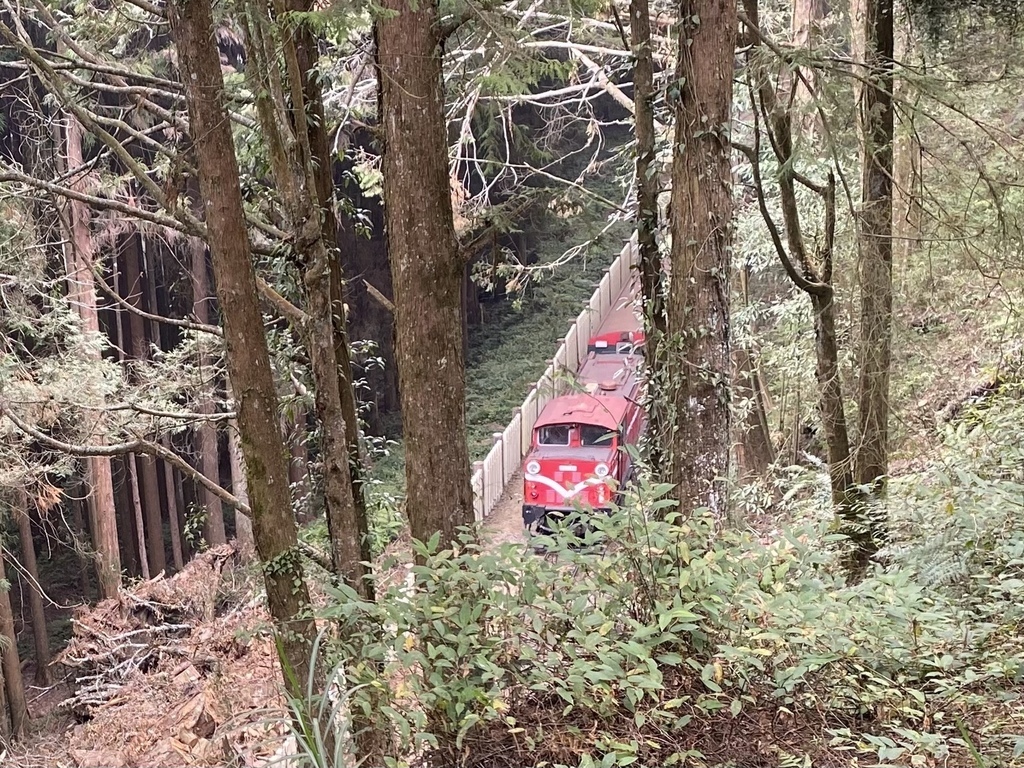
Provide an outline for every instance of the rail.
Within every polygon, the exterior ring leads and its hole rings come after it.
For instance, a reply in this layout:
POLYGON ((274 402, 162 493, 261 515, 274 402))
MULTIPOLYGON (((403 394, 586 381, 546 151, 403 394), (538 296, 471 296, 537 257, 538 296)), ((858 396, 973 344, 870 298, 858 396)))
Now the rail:
POLYGON ((473 463, 472 479, 476 521, 482 521, 488 517, 501 497, 509 481, 516 473, 529 448, 534 425, 544 406, 554 397, 562 393, 566 384, 566 378, 560 374, 564 371, 576 372, 581 361, 586 357, 588 340, 601 325, 631 281, 637 258, 636 240, 635 235, 626 245, 604 274, 594 294, 573 323, 545 372, 533 387, 520 407, 515 409, 511 420, 503 431, 494 433, 494 444, 484 460, 473 463))

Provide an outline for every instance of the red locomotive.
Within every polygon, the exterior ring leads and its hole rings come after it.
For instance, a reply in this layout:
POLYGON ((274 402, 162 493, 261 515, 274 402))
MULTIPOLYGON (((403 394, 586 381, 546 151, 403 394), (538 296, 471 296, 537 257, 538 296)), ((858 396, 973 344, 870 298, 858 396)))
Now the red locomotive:
POLYGON ((548 522, 572 510, 583 509, 607 511, 632 475, 632 459, 621 447, 636 444, 646 426, 646 415, 639 401, 641 384, 638 373, 644 339, 630 308, 628 314, 615 312, 607 319, 599 334, 588 340, 588 353, 576 377, 577 391, 551 400, 540 413, 534 427, 531 448, 524 461, 523 521, 528 529, 542 533, 549 530, 548 522), (614 329, 615 325, 631 324, 634 330, 614 329))

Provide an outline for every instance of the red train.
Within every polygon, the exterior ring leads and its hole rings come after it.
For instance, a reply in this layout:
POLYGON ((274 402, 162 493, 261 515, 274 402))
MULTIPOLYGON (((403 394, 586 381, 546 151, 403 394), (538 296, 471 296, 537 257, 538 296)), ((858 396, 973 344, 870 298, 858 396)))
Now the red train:
POLYGON ((647 418, 641 403, 640 364, 642 360, 644 336, 630 305, 611 312, 597 335, 588 340, 588 353, 576 376, 576 384, 572 393, 554 398, 542 410, 534 426, 531 448, 523 463, 524 489, 522 514, 525 526, 532 532, 544 533, 550 530, 549 523, 568 512, 577 509, 607 511, 631 477, 633 470, 631 457, 622 447, 637 444, 646 426, 647 418))

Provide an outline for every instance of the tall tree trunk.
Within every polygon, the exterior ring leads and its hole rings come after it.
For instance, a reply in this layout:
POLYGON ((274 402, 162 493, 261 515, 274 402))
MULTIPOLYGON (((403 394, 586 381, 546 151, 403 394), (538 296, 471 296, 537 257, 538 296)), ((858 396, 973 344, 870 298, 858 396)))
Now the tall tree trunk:
POLYGON ((116 457, 115 463, 117 478, 115 485, 117 500, 118 527, 122 534, 120 542, 121 551, 125 572, 133 577, 141 574, 139 559, 138 541, 132 497, 128 455, 116 457))
POLYGON ((36 663, 35 684, 39 686, 47 686, 51 683, 49 637, 47 623, 43 601, 30 515, 28 494, 23 490, 19 490, 14 510, 17 521, 23 566, 30 582, 27 589, 30 611, 36 663))
MULTIPOLYGON (((348 335, 347 314, 344 299, 344 278, 337 246, 339 224, 335 212, 333 166, 321 86, 317 70, 317 42, 308 25, 299 25, 295 31, 295 47, 302 89, 310 118, 306 122, 317 200, 321 217, 322 239, 329 251, 330 285, 333 319, 333 339, 342 411, 345 423, 350 475, 361 549, 361 560, 371 560, 365 480, 361 458, 360 429, 357 400, 353 383, 353 370, 348 335)), ((307 12, 313 9, 312 0, 288 0, 289 11, 307 12)), ((372 598, 372 583, 364 579, 364 595, 372 598)))
POLYGON ((888 401, 891 354, 892 284, 892 153, 894 118, 892 99, 893 77, 893 0, 858 0, 859 12, 856 21, 863 31, 854 38, 864 45, 859 57, 864 63, 869 84, 860 84, 858 104, 858 121, 862 145, 862 197, 858 223, 860 261, 861 325, 859 413, 859 446, 856 459, 857 482, 882 488, 888 465, 888 401))
MULTIPOLYGON (((136 455, 135 461, 137 469, 146 534, 146 552, 150 573, 155 575, 166 569, 161 512, 157 461, 152 455, 136 455)), ((124 291, 123 296, 128 303, 140 310, 145 310, 143 299, 146 284, 143 272, 140 234, 133 233, 126 239, 124 251, 124 291)), ((123 349, 132 361, 148 361, 150 350, 146 319, 134 312, 127 312, 127 332, 128 341, 123 349)))
POLYGON ((683 512, 704 505, 723 518, 727 501, 722 482, 728 471, 730 436, 729 376, 730 372, 729 311, 732 200, 729 131, 736 31, 736 10, 734 0, 682 0, 678 35, 680 54, 676 72, 677 93, 671 94, 676 120, 675 150, 672 169, 671 232, 671 277, 668 298, 668 330, 665 353, 669 403, 671 410, 670 478, 683 512))
MULTIPOLYGON (((268 152, 285 219, 290 230, 296 259, 302 265, 306 310, 302 330, 314 380, 314 401, 320 429, 326 516, 335 573, 358 592, 365 593, 367 569, 362 560, 360 528, 366 529, 357 517, 350 471, 346 424, 342 403, 342 383, 334 346, 334 314, 331 289, 331 253, 326 244, 314 173, 314 160, 305 123, 306 94, 295 45, 294 29, 285 29, 282 19, 274 23, 266 13, 266 3, 255 0, 247 4, 247 36, 250 41, 250 61, 246 69, 255 87, 257 112, 268 146, 268 152), (283 52, 283 67, 276 51, 283 52)), ((315 158, 315 162, 328 162, 327 158, 315 158)))
MULTIPOLYGON (((247 483, 245 473, 244 458, 242 454, 241 439, 238 430, 237 419, 231 419, 228 424, 227 434, 228 438, 228 448, 231 476, 232 493, 241 502, 248 506, 249 502, 247 483)), ((234 512, 235 530, 235 538, 243 555, 248 559, 255 553, 255 545, 251 519, 236 508, 234 512)), ((234 402, 234 396, 229 383, 228 390, 229 398, 234 402)))
POLYGON ((771 439, 752 352, 746 347, 738 347, 733 350, 734 368, 733 402, 745 401, 747 408, 745 417, 737 426, 738 438, 736 442, 736 464, 738 476, 741 480, 763 477, 775 459, 775 451, 771 439))
MULTIPOLYGON (((8 710, 12 726, 12 734, 15 739, 20 739, 24 734, 28 719, 28 709, 18 649, 12 608, 8 589, 3 587, 0 591, 0 634, 3 638, 2 664, 4 683, 6 689, 8 710)), ((6 582, 5 557, 0 550, 0 583, 6 582)))
POLYGON ((816 377, 819 389, 819 407, 826 444, 833 504, 841 518, 848 518, 853 500, 853 473, 850 444, 842 390, 837 337, 836 333, 834 293, 830 290, 822 295, 810 294, 814 316, 816 366, 816 377))
MULTIPOLYGON (((342 408, 345 420, 348 457, 356 518, 359 523, 359 533, 361 560, 368 562, 373 558, 370 545, 366 479, 362 460, 361 435, 358 407, 353 380, 353 369, 347 327, 347 319, 344 298, 344 284, 339 253, 331 258, 331 294, 334 322, 334 346, 342 397, 342 408)), ((332 231, 336 233, 338 226, 335 220, 333 203, 328 203, 324 209, 331 212, 325 218, 325 235, 328 219, 331 223, 332 231)), ((366 585, 366 598, 373 599, 373 582, 364 580, 366 585)), ((326 148, 326 134, 322 142, 326 148)))
MULTIPOLYGON (((207 270, 207 244, 197 238, 192 238, 189 243, 192 256, 191 273, 193 293, 193 313, 199 322, 208 324, 211 320, 211 295, 207 270)), ((219 446, 216 425, 210 421, 204 421, 196 428, 196 447, 199 469, 204 476, 216 483, 220 483, 219 446)), ((204 487, 199 490, 202 505, 205 511, 203 530, 204 539, 210 547, 226 543, 226 537, 221 499, 204 487)), ((200 338, 201 349, 199 362, 200 374, 203 378, 196 406, 198 413, 211 414, 215 413, 214 390, 216 383, 213 373, 213 357, 205 347, 206 339, 200 338)))
POLYGON ((379 114, 383 116, 383 182, 387 247, 393 278, 398 363, 406 460, 406 506, 413 538, 426 541, 438 533, 440 549, 452 545, 459 527, 474 523, 465 417, 465 369, 463 353, 461 294, 464 266, 457 247, 450 190, 442 69, 443 41, 440 37, 437 0, 423 0, 413 5, 403 0, 385 0, 386 13, 376 21, 379 114))
POLYGON ((131 508, 133 512, 135 529, 138 549, 141 574, 143 579, 150 579, 152 574, 150 568, 146 543, 145 527, 140 490, 140 482, 137 458, 135 452, 127 455, 127 468, 129 476, 131 495, 131 508))
MULTIPOLYGON (((179 520, 179 508, 178 493, 175 476, 176 472, 174 466, 162 461, 158 465, 162 467, 163 495, 167 515, 170 538, 172 560, 175 571, 180 571, 184 565, 184 561, 179 520)), ((148 308, 152 313, 159 315, 165 312, 161 304, 158 286, 158 272, 163 273, 163 263, 157 254, 162 252, 143 238, 142 243, 143 269, 146 277, 148 308)), ((153 320, 150 325, 150 337, 155 345, 163 349, 160 324, 153 320)), ((166 434, 160 436, 160 441, 165 449, 172 450, 173 446, 170 437, 166 434)), ((161 280, 165 280, 161 273, 161 280)))
POLYGON ((0 664, 0 740, 4 743, 10 742, 12 735, 11 713, 8 704, 6 689, 6 682, 3 675, 2 668, 2 664, 0 664))
MULTIPOLYGON (((828 11, 827 0, 792 0, 792 34, 794 47, 812 50, 818 45, 821 23, 828 11)), ((809 133, 817 128, 817 119, 813 103, 814 94, 811 89, 816 89, 817 81, 817 71, 812 67, 799 67, 793 71, 793 106, 803 132, 809 133)))
MULTIPOLYGON (((893 281, 892 270, 893 249, 892 240, 893 199, 892 194, 894 115, 892 100, 894 40, 892 0, 856 0, 860 14, 853 16, 860 30, 854 39, 863 45, 861 59, 865 64, 868 83, 859 86, 858 121, 862 145, 862 194, 858 222, 861 310, 861 340, 859 353, 858 444, 855 462, 855 479, 858 484, 872 488, 871 497, 883 495, 888 471, 888 428, 892 330, 893 281)), ((850 567, 861 572, 884 538, 886 525, 881 508, 873 503, 863 507, 863 524, 867 534, 856 542, 858 546, 850 567)))
MULTIPOLYGON (((172 556, 175 570, 180 571, 184 565, 184 561, 179 520, 178 490, 174 467, 165 461, 163 465, 164 473, 164 492, 167 503, 168 522, 169 524, 172 556)), ((161 437, 161 443, 165 449, 172 450, 170 438, 165 435, 161 437)))
MULTIPOLYGON (((84 460, 90 486, 88 499, 89 503, 90 529, 96 554, 96 567, 101 599, 116 597, 120 585, 121 567, 110 457, 91 457, 84 460)), ((75 306, 82 321, 83 331, 88 334, 100 334, 93 269, 96 261, 88 205, 77 201, 69 201, 66 219, 70 229, 65 247, 65 264, 68 277, 68 300, 75 306)), ((73 117, 68 117, 66 127, 67 170, 72 171, 83 166, 82 142, 83 132, 81 124, 73 117)), ((92 445, 102 445, 106 440, 102 412, 90 426, 92 445)), ((88 191, 88 182, 82 174, 72 180, 72 188, 78 191, 88 191)), ((97 351, 90 353, 94 359, 99 360, 101 354, 97 351)))
POLYGON ((79 574, 78 578, 83 602, 90 602, 92 594, 91 583, 89 573, 90 569, 88 559, 83 552, 83 543, 90 540, 83 509, 86 503, 84 496, 84 482, 81 486, 83 493, 77 495, 69 501, 69 505, 71 510, 75 553, 78 564, 79 574))
POLYGON ((297 547, 297 539, 288 490, 288 471, 283 442, 278 428, 277 397, 260 307, 239 183, 239 171, 223 95, 224 85, 213 29, 209 0, 171 0, 167 7, 173 37, 177 47, 208 228, 217 295, 223 317, 228 371, 233 390, 238 398, 238 421, 244 455, 257 552, 262 563, 269 609, 277 627, 288 692, 302 699, 309 677, 316 627, 310 613, 310 600, 297 547))
MULTIPOLYGON (((149 579, 151 576, 146 545, 137 457, 134 452, 124 456, 129 509, 132 520, 132 529, 136 537, 132 542, 137 545, 136 553, 142 578, 149 579)), ((118 307, 113 314, 116 327, 117 346, 120 351, 122 368, 127 376, 133 377, 132 364, 128 350, 134 344, 131 340, 131 326, 127 315, 133 314, 118 307)), ((120 285, 119 292, 123 297, 128 291, 125 272, 120 270, 115 282, 120 285)))
POLYGON ((189 530, 189 511, 197 507, 200 503, 200 498, 198 493, 197 484, 193 478, 187 477, 181 471, 175 474, 175 485, 179 511, 179 526, 182 533, 182 544, 184 560, 188 563, 201 549, 201 536, 198 541, 189 530))
MULTIPOLYGON (((663 264, 657 241, 659 176, 655 148, 653 57, 651 42, 650 8, 648 0, 632 0, 630 7, 630 24, 632 41, 635 115, 636 157, 635 165, 637 205, 636 224, 646 340, 645 358, 647 362, 649 379, 658 381, 661 376, 658 343, 667 330, 662 280, 663 264)), ((651 436, 650 463, 656 473, 660 473, 662 460, 659 448, 663 438, 661 405, 657 397, 651 397, 648 402, 649 432, 651 436)), ((651 388, 652 395, 657 389, 656 385, 651 388)))

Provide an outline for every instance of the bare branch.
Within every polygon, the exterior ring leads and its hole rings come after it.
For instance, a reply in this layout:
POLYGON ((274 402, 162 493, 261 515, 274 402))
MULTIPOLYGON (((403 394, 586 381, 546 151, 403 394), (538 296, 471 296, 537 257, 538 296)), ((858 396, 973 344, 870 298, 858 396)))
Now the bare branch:
POLYGON ((386 309, 393 314, 395 311, 395 305, 378 289, 372 284, 368 280, 364 279, 363 281, 370 296, 372 297, 386 309))
POLYGON ((172 326, 211 334, 223 338, 223 330, 218 326, 182 319, 171 318, 164 316, 147 312, 129 302, 112 289, 103 276, 99 268, 93 270, 94 276, 102 291, 110 298, 123 308, 146 319, 172 326))
POLYGON ((4 415, 22 432, 48 448, 70 455, 82 457, 111 457, 135 453, 147 454, 163 459, 216 495, 223 501, 247 515, 252 514, 249 506, 197 470, 173 451, 159 444, 141 438, 128 442, 99 446, 81 445, 69 443, 55 439, 21 419, 10 407, 6 400, 0 400, 0 414, 4 415))

